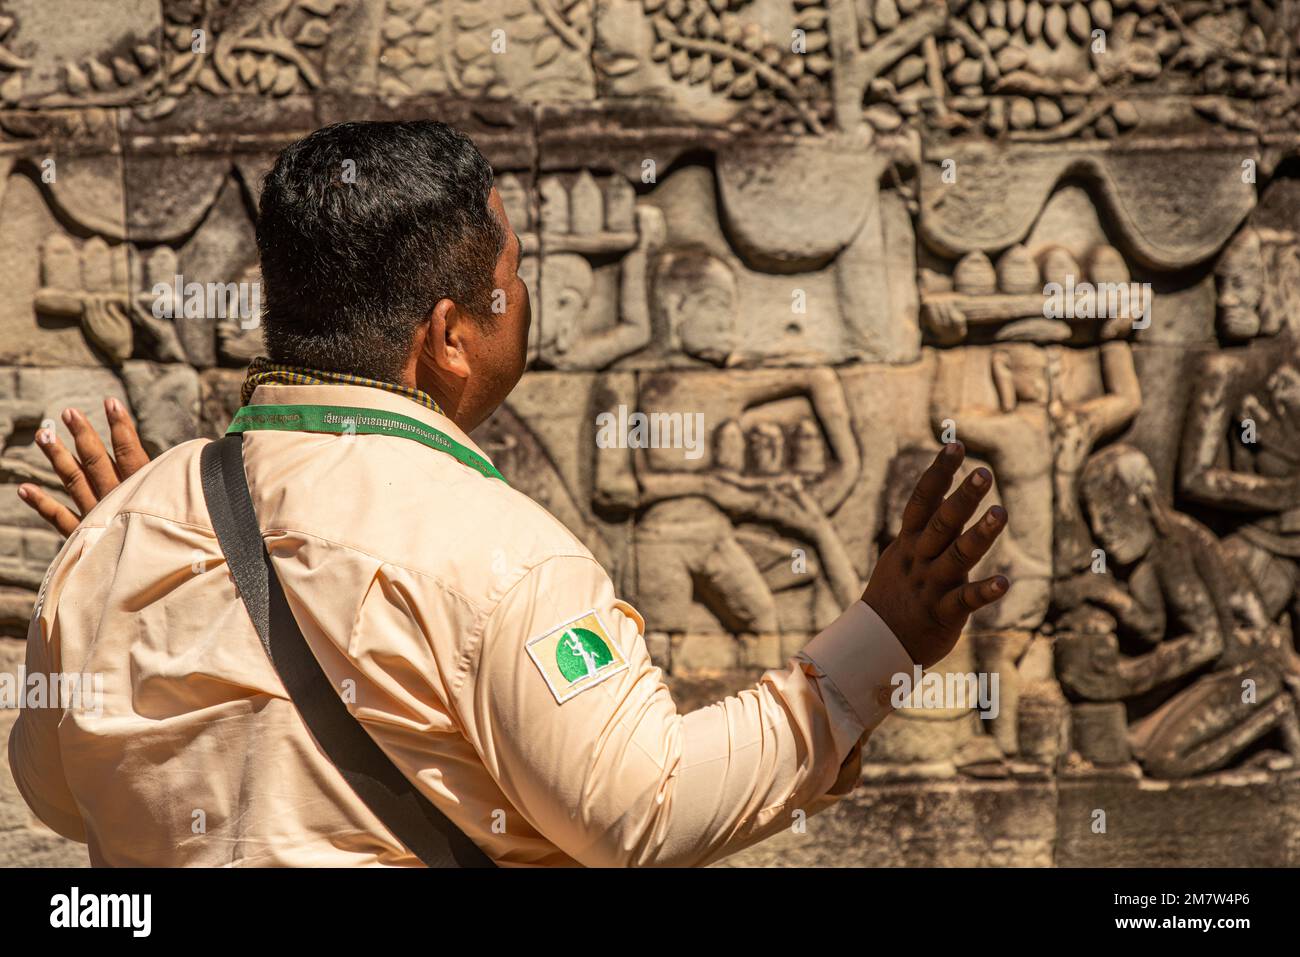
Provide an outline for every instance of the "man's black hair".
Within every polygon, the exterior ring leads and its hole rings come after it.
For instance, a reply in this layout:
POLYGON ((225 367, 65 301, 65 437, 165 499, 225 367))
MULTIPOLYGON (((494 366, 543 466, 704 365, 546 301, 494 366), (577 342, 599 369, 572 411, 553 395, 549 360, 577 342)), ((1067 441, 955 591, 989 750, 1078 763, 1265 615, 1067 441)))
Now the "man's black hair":
POLYGON ((264 180, 256 235, 262 269, 264 338, 271 361, 360 375, 397 383, 412 348, 414 333, 440 299, 449 298, 479 320, 490 322, 495 264, 506 242, 505 231, 487 203, 494 177, 490 166, 467 136, 438 121, 341 123, 322 128, 285 148, 264 180))

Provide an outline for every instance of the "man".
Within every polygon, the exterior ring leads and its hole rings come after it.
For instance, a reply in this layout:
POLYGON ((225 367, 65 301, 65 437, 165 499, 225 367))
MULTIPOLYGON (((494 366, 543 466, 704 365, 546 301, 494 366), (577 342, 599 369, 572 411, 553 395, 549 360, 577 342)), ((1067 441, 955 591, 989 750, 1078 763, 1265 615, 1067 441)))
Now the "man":
MULTIPOLYGON (((992 477, 981 469, 944 500, 963 453, 958 444, 945 448, 917 486, 899 540, 884 553, 862 600, 788 663, 739 695, 682 716, 648 655, 641 615, 620 599, 587 548, 546 512, 499 479, 468 435, 501 402, 522 375, 530 320, 529 293, 517 274, 520 250, 486 163, 467 138, 439 123, 340 123, 287 147, 264 183, 258 227, 269 359, 251 368, 245 403, 362 408, 374 416, 401 415, 443 433, 458 455, 395 435, 252 430, 242 437, 248 479, 265 542, 295 617, 327 676, 383 751, 450 820, 501 866, 697 865, 712 862, 829 805, 857 782, 862 740, 887 715, 891 675, 934 663, 953 646, 969 613, 1006 593, 1005 578, 968 583, 968 573, 1006 523, 1000 508, 963 533, 992 477), (345 160, 355 165, 355 183, 338 181, 345 160)), ((127 477, 77 522, 28 485, 23 497, 72 535, 49 571, 29 634, 28 671, 103 674, 101 710, 25 709, 9 744, 18 787, 37 814, 58 832, 89 844, 92 863, 112 865, 414 865, 420 862, 385 829, 313 743, 263 650, 226 568, 203 500, 197 440, 179 445, 127 477)), ((84 510, 113 482, 113 466, 78 413, 69 412, 81 464, 47 434, 41 442, 84 510)), ((110 407, 119 456, 139 462, 123 409, 110 407)))

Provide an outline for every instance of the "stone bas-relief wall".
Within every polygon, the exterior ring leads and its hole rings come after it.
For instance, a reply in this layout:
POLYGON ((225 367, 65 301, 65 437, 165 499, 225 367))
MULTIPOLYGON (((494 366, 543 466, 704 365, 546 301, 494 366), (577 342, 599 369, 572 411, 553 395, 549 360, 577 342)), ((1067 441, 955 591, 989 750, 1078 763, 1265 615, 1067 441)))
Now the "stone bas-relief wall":
MULTIPOLYGON (((438 117, 469 131, 492 162, 513 223, 523 239, 536 318, 530 372, 478 437, 510 479, 582 536, 649 622, 648 642, 685 710, 738 690, 785 659, 859 594, 921 467, 951 437, 992 468, 1011 526, 978 573, 1005 573, 1016 583, 1005 602, 977 618, 937 675, 997 678, 997 716, 972 699, 921 696, 871 737, 862 787, 838 806, 730 863, 919 864, 1294 864, 1300 862, 1300 728, 1296 715, 1300 561, 1300 349, 1296 71, 1300 6, 1287 0, 237 0, 0 0, 0 598, 0 625, 16 658, 39 583, 60 542, 13 495, 19 481, 58 487, 32 438, 71 404, 101 426, 104 395, 127 401, 151 450, 222 431, 237 401, 242 366, 261 349, 254 302, 221 318, 158 285, 257 282, 252 230, 260 178, 283 144, 329 121, 438 117), (643 448, 636 415, 655 415, 656 447, 643 448), (157 319, 160 294, 180 315, 157 319)), ((9 861, 78 855, 37 831, 9 788, 0 832, 9 861)))

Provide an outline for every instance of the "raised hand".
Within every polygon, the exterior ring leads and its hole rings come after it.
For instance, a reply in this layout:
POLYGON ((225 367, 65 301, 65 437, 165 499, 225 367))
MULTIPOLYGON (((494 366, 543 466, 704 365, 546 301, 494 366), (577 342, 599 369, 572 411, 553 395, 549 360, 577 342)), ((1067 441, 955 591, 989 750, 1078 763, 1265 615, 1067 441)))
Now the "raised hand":
POLYGON ((64 409, 62 419, 74 438, 75 456, 61 444, 54 429, 42 429, 36 436, 37 444, 53 467, 80 514, 76 514, 38 486, 28 483, 18 486, 18 496, 60 533, 67 537, 99 500, 149 461, 130 417, 118 400, 110 398, 104 402, 114 453, 110 456, 98 435, 83 414, 75 409, 64 409))
POLYGON ((988 509, 978 523, 963 531, 991 484, 992 477, 985 468, 975 469, 952 495, 944 498, 965 455, 962 443, 947 444, 920 479, 904 511, 899 537, 882 552, 862 599, 878 613, 917 663, 926 668, 943 658, 953 648, 970 614, 1004 596, 1010 585, 1001 575, 970 583, 969 572, 986 553, 1005 526, 1008 514, 999 505, 988 509))

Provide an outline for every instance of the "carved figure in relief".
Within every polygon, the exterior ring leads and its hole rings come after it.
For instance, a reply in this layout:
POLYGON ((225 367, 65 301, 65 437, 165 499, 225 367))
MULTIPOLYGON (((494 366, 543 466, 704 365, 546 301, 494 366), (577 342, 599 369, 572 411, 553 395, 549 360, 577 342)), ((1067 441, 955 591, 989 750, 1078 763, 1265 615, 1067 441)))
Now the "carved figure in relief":
POLYGON ((1240 522, 1224 543, 1255 579, 1271 616, 1290 609, 1293 630, 1300 637, 1300 441, 1300 304, 1294 300, 1300 287, 1300 259, 1294 234, 1246 227, 1225 250, 1218 264, 1218 332, 1226 339, 1255 338, 1246 347, 1209 354, 1198 364, 1182 444, 1179 471, 1181 493, 1191 501, 1218 509, 1240 522))
POLYGON ((1104 393, 1077 401, 1064 400, 1062 382, 1063 346, 1020 342, 1001 342, 990 354, 990 370, 998 402, 997 407, 962 404, 967 351, 941 353, 931 412, 932 424, 940 436, 952 425, 958 438, 991 463, 1012 516, 1004 550, 1009 570, 1023 590, 1002 612, 1021 612, 1018 620, 999 623, 1035 628, 1046 614, 1049 578, 1070 574, 1087 564, 1091 545, 1078 506, 1077 482, 1080 469, 1095 444, 1129 424, 1141 407, 1141 392, 1130 345, 1119 337, 1128 325, 1114 321, 1103 324, 1099 355, 1104 393))
POLYGON ((538 359, 556 368, 601 369, 645 347, 651 340, 649 275, 656 252, 664 245, 665 227, 662 211, 650 206, 639 206, 627 213, 635 218, 635 231, 610 228, 608 207, 604 229, 600 229, 599 207, 593 230, 575 233, 573 212, 558 223, 553 213, 549 224, 566 227, 564 232, 549 233, 544 211, 540 275, 535 286, 540 292, 540 311, 534 325, 538 335, 530 345, 530 363, 538 359), (589 256, 626 253, 620 265, 619 294, 613 322, 602 326, 590 318, 596 277, 589 256))
POLYGON ((686 630, 689 605, 697 597, 728 626, 751 633, 780 631, 774 592, 824 576, 837 601, 854 601, 862 586, 848 552, 830 517, 852 489, 861 467, 843 389, 832 369, 736 370, 724 380, 706 374, 660 373, 648 376, 640 391, 640 411, 646 414, 700 412, 712 430, 704 453, 693 460, 674 448, 608 449, 597 453, 595 503, 605 509, 644 510, 636 531, 640 599, 669 631, 686 630), (812 415, 795 411, 801 403, 812 415), (817 557, 806 555, 808 544, 817 557))
POLYGON ((1129 744, 1149 775, 1165 778, 1184 777, 1220 768, 1274 728, 1291 757, 1300 757, 1300 728, 1296 716, 1296 695, 1300 690, 1300 661, 1285 634, 1272 621, 1259 594, 1225 548, 1206 527, 1162 502, 1154 470, 1142 452, 1120 443, 1093 455, 1082 473, 1082 493, 1094 535, 1107 552, 1114 575, 1086 572, 1058 586, 1057 601, 1065 608, 1088 603, 1110 614, 1118 629, 1064 636, 1057 643, 1057 666, 1062 686, 1075 696, 1092 701, 1130 701, 1176 689, 1156 708, 1129 726, 1129 744), (1140 651, 1130 655, 1121 650, 1120 636, 1140 651))

